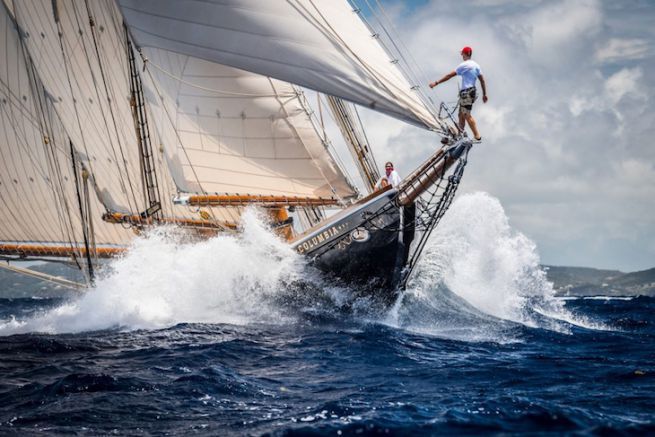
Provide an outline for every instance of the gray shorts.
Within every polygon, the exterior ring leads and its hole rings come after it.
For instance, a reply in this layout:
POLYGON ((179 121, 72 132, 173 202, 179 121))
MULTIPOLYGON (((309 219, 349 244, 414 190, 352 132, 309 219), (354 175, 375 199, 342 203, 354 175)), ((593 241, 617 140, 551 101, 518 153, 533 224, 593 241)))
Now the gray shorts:
POLYGON ((476 87, 466 88, 467 89, 460 90, 459 95, 459 100, 460 112, 464 114, 469 114, 476 99, 476 87))

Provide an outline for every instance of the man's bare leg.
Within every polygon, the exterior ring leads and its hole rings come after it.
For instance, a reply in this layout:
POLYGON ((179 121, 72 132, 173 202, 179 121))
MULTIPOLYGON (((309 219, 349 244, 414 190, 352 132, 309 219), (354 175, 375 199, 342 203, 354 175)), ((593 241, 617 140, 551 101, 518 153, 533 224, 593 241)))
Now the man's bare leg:
POLYGON ((459 111, 458 115, 459 119, 459 128, 460 132, 464 132, 465 126, 465 115, 463 112, 459 111))
POLYGON ((468 124, 471 129, 475 139, 479 140, 481 137, 477 129, 476 121, 475 120, 470 113, 465 115, 465 118, 468 123, 468 124))

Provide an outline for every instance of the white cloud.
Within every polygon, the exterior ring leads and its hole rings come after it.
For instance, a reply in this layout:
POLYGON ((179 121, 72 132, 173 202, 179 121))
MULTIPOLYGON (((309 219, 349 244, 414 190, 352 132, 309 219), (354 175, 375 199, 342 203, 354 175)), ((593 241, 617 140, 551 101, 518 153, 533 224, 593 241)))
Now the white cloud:
POLYGON ((639 39, 611 38, 596 50, 595 56, 596 60, 602 63, 605 62, 617 62, 629 60, 636 60, 643 59, 647 56, 650 49, 650 45, 648 41, 644 39, 639 39))
POLYGON ((572 60, 578 48, 584 45, 601 30, 602 16, 600 5, 596 0, 583 0, 581 1, 571 1, 549 2, 544 6, 532 9, 526 13, 510 18, 512 24, 509 26, 519 29, 516 33, 523 36, 523 42, 528 50, 528 54, 535 63, 550 67, 556 67, 564 60, 572 60))
POLYGON ((608 97, 613 104, 617 104, 624 96, 629 95, 637 97, 643 97, 638 94, 639 87, 638 83, 642 79, 643 73, 639 67, 630 69, 625 68, 614 74, 608 78, 604 85, 605 91, 608 97))
MULTIPOLYGON (((473 45, 475 58, 481 65, 488 83, 490 100, 485 106, 478 100, 473 112, 485 141, 473 150, 462 187, 463 191, 484 190, 499 198, 505 207, 513 224, 544 248, 544 262, 634 269, 653 267, 655 257, 655 201, 655 150, 651 139, 655 134, 655 113, 651 103, 655 95, 655 61, 649 51, 654 42, 649 24, 655 20, 655 10, 630 10, 630 4, 609 11, 607 4, 594 1, 521 2, 494 0, 473 0, 456 3, 433 2, 405 17, 405 26, 398 26, 411 52, 433 80, 452 70, 459 61, 458 52, 463 45, 473 45), (644 13, 651 13, 652 20, 644 19, 644 13), (625 13, 634 19, 624 20, 625 13)), ((374 148, 387 154, 406 173, 436 146, 428 135, 394 127, 382 120, 375 124, 376 141, 371 140, 374 148)), ((457 86, 454 79, 430 92, 436 100, 455 100, 457 86)))

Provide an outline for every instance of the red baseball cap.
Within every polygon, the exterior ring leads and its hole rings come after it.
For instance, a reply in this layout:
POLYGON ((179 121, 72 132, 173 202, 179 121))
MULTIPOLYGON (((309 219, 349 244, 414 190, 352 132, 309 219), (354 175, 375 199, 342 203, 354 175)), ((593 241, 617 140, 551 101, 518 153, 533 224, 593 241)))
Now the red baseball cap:
POLYGON ((461 50, 461 54, 465 54, 469 56, 472 54, 472 48, 468 46, 466 46, 461 50))

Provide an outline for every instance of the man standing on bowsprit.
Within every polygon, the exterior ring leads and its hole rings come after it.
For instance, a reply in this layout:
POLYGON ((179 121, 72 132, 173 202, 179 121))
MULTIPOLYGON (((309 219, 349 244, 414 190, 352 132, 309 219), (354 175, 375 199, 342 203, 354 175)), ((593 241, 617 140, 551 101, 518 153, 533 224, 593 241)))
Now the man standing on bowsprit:
POLYGON ((486 89, 486 84, 479 65, 475 61, 471 60, 472 52, 472 48, 467 46, 462 49, 461 53, 463 61, 455 70, 447 74, 442 78, 429 84, 430 88, 433 88, 439 84, 447 81, 456 75, 462 76, 462 85, 459 94, 459 127, 462 132, 465 127, 465 122, 467 122, 473 133, 476 140, 480 142, 481 138, 475 120, 471 115, 471 111, 473 104, 476 99, 476 79, 480 79, 483 95, 483 102, 486 103, 488 99, 486 89))

